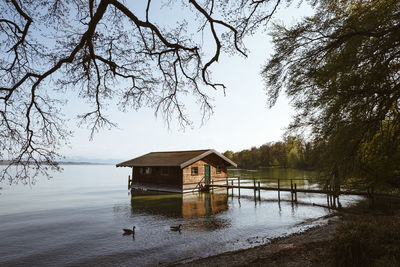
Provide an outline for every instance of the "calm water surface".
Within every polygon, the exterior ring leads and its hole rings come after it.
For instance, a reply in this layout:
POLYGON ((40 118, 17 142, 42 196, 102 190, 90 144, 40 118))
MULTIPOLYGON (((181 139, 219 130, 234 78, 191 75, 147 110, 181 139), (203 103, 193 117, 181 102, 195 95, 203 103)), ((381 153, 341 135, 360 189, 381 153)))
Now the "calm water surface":
MULTIPOLYGON (((314 224, 297 225, 306 220, 320 217, 329 214, 329 209, 313 206, 312 203, 326 204, 326 197, 322 195, 298 194, 299 204, 293 204, 289 201, 276 202, 277 192, 261 192, 261 201, 255 200, 253 190, 242 190, 239 199, 237 189, 233 191, 224 189, 216 190, 212 193, 166 194, 145 196, 139 194, 129 195, 127 188, 127 179, 130 169, 104 165, 92 165, 84 166, 64 166, 64 172, 55 174, 53 179, 39 178, 34 186, 30 186, 0 184, 0 266, 82 266, 87 265, 118 266, 158 265, 191 260, 232 250, 247 248, 266 243, 272 238, 304 229, 314 224), (122 235, 122 228, 129 228, 133 225, 137 226, 135 238, 122 235), (182 233, 169 231, 170 225, 183 224, 182 233)), ((262 185, 276 183, 276 178, 312 178, 313 173, 293 170, 266 169, 255 171, 231 171, 230 176, 265 177, 270 179, 259 179, 262 185)), ((312 180, 295 180, 299 187, 319 187, 312 180)), ((357 199, 348 197, 340 199, 343 206, 357 199)), ((281 200, 290 200, 290 193, 281 193, 281 200)), ((240 183, 252 183, 252 180, 243 179, 240 183)), ((289 185, 283 179, 281 186, 289 185)))

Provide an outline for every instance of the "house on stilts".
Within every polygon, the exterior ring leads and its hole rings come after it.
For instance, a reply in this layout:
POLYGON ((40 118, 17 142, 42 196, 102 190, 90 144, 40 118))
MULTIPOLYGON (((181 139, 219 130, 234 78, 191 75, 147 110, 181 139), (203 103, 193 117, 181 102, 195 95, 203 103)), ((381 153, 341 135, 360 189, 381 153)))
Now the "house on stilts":
POLYGON ((227 167, 232 166, 237 168, 237 164, 218 152, 212 149, 205 150, 180 151, 160 152, 152 152, 136 158, 117 164, 116 167, 128 167, 132 168, 132 178, 130 186, 133 189, 153 190, 158 191, 186 193, 209 187, 212 184, 223 184, 227 182, 227 167))

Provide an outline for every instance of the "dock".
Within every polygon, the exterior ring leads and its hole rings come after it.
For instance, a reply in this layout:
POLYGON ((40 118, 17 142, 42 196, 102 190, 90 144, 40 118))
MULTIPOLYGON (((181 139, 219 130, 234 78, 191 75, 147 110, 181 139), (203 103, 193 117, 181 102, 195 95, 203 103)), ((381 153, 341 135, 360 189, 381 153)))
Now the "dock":
MULTIPOLYGON (((365 188, 365 191, 349 190, 343 190, 340 186, 331 184, 328 179, 323 189, 316 189, 298 188, 297 185, 296 180, 312 180, 316 181, 316 179, 276 179, 277 186, 261 186, 260 181, 265 181, 265 178, 249 177, 229 177, 226 182, 226 184, 210 184, 208 189, 213 190, 213 188, 226 188, 227 191, 231 190, 233 196, 233 189, 237 189, 237 193, 239 198, 241 197, 241 190, 246 189, 254 191, 254 200, 261 200, 261 191, 277 191, 277 200, 281 202, 281 192, 290 192, 290 201, 294 203, 298 203, 297 193, 325 194, 327 198, 328 207, 334 207, 332 208, 340 207, 339 198, 340 195, 366 196, 370 201, 371 205, 373 205, 375 197, 392 198, 400 199, 400 196, 393 195, 389 194, 375 193, 373 187, 369 187, 365 188), (281 182, 283 181, 290 182, 290 188, 286 187, 281 187, 281 182), (243 180, 246 180, 247 184, 243 184, 243 180), (249 180, 253 182, 248 183, 249 180)), ((269 184, 273 183, 273 179, 267 179, 269 184)))

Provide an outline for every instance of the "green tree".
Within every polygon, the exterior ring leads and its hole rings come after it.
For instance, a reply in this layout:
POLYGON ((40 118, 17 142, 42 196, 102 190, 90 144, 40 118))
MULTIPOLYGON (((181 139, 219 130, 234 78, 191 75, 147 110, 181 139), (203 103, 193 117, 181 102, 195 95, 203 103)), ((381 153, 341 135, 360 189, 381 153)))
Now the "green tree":
POLYGON ((270 151, 271 149, 269 145, 268 144, 264 144, 259 148, 261 155, 261 166, 269 166, 270 164, 270 156, 271 158, 270 151))
POLYGON ((321 151, 320 168, 334 178, 336 182, 352 178, 361 178, 369 183, 385 183, 389 180, 394 181, 399 178, 399 164, 392 164, 398 160, 399 150, 400 119, 399 114, 400 88, 400 1, 391 0, 359 1, 352 0, 336 1, 327 0, 319 2, 314 16, 306 18, 291 28, 276 24, 272 34, 275 47, 275 53, 262 71, 266 82, 270 106, 274 105, 282 90, 288 95, 297 111, 288 132, 309 131, 314 144, 319 144, 321 151), (371 171, 378 166, 385 171, 387 179, 382 179, 381 174, 371 171))
POLYGON ((234 155, 233 151, 228 150, 224 152, 223 155, 228 158, 228 159, 233 160, 233 153, 234 155))
POLYGON ((287 167, 287 161, 286 144, 283 142, 276 142, 271 145, 271 151, 270 166, 277 166, 285 168, 287 167))
POLYGON ((255 147, 252 147, 250 151, 251 155, 251 162, 250 166, 254 168, 257 168, 261 166, 261 153, 259 149, 255 147))

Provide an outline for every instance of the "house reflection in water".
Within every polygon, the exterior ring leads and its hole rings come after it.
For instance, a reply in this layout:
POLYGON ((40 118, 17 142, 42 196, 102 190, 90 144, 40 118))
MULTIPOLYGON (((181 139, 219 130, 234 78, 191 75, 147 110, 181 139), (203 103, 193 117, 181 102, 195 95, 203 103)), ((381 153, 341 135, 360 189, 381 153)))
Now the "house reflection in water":
POLYGON ((216 190, 212 193, 206 193, 198 192, 182 194, 157 194, 153 192, 148 193, 141 191, 132 191, 131 206, 132 214, 143 213, 172 217, 185 218, 192 218, 212 215, 228 209, 228 197, 225 189, 216 190))

